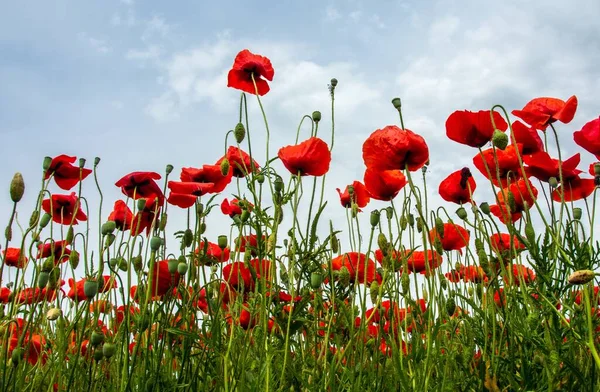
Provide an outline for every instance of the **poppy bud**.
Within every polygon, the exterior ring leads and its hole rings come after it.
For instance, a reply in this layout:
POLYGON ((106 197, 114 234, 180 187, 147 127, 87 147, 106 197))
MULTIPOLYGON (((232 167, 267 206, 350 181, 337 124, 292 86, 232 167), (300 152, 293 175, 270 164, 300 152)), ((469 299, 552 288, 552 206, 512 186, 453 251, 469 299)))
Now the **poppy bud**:
POLYGON ((338 82, 339 81, 335 78, 332 78, 330 82, 331 85, 334 89, 337 86, 338 82))
POLYGON ((401 99, 398 97, 394 98, 393 98, 391 102, 396 109, 400 109, 401 107, 401 99))
POLYGON ((90 337, 90 342, 93 346, 97 346, 102 343, 104 342, 105 337, 103 333, 101 332, 93 331, 90 337))
POLYGON ((186 247, 190 247, 192 244, 194 239, 194 235, 191 229, 186 229, 183 236, 183 241, 182 241, 185 246, 186 247))
POLYGON ((24 355, 24 351, 22 348, 18 347, 14 349, 11 355, 11 360, 14 366, 17 366, 23 357, 24 355))
POLYGON ((263 184, 265 179, 264 175, 263 174, 259 174, 255 177, 256 179, 259 184, 263 184))
POLYGON ((161 217, 159 224, 159 229, 162 231, 164 231, 166 227, 168 221, 168 217, 167 213, 163 213, 162 212, 161 217))
POLYGON ((167 175, 168 175, 172 172, 174 168, 173 165, 169 164, 166 165, 166 169, 165 171, 167 175))
POLYGON ((350 273, 347 267, 345 266, 343 266, 339 271, 339 282, 340 282, 342 286, 348 286, 350 281, 350 273))
POLYGON ((418 233, 421 233, 423 229, 423 222, 421 218, 419 217, 417 217, 416 220, 416 226, 418 233))
POLYGON ((275 213, 274 217, 276 222, 279 224, 283 221, 283 210, 280 205, 277 204, 275 207, 275 213))
POLYGON ((443 254, 444 252, 444 250, 441 241, 439 237, 436 237, 434 241, 433 245, 435 249, 439 254, 443 254))
POLYGON ((372 302, 375 303, 376 303, 379 294, 379 290, 380 286, 378 282, 377 281, 373 281, 370 286, 370 297, 372 302))
POLYGON ((8 225, 5 229, 5 237, 7 241, 11 241, 12 239, 12 228, 9 226, 8 225))
POLYGON ((444 224, 441 218, 437 217, 436 217, 435 221, 435 225, 436 231, 439 237, 442 238, 444 237, 444 224))
POLYGON ((456 213, 459 218, 463 220, 466 220, 468 215, 466 209, 462 207, 461 207, 457 209, 456 213))
POLYGON ((456 310, 456 305, 455 301, 454 296, 450 296, 446 302, 445 308, 446 308, 447 315, 450 316, 454 315, 454 314, 456 310))
POLYGON ((157 236, 153 236, 150 242, 150 247, 151 251, 158 251, 163 243, 163 239, 157 236))
POLYGON ((199 234, 204 234, 204 233, 206 230, 206 223, 204 222, 202 222, 199 227, 199 234))
POLYGON ((407 273, 403 273, 401 277, 401 285, 403 293, 406 294, 409 292, 410 286, 410 281, 409 276, 407 273))
POLYGON ((137 205, 138 211, 142 211, 145 208, 146 204, 146 199, 142 198, 141 198, 139 200, 138 198, 137 205))
POLYGON ((507 202, 506 204, 509 209, 510 214, 511 213, 515 211, 516 211, 516 201, 513 193, 512 192, 508 192, 507 202))
POLYGON ((277 177, 274 182, 274 189, 276 192, 280 192, 283 191, 284 187, 284 185, 283 181, 281 177, 277 177))
POLYGON ((558 186, 558 179, 557 181, 556 177, 550 177, 548 181, 549 185, 553 188, 559 187, 558 186))
POLYGON ((490 213, 490 207, 488 203, 486 202, 482 202, 479 206, 480 209, 484 214, 489 215, 490 213))
POLYGON ((40 289, 45 288, 48 283, 49 279, 50 276, 48 272, 43 271, 39 273, 38 280, 38 286, 40 289))
POLYGON ((114 242, 116 238, 117 237, 113 234, 107 234, 109 235, 105 236, 105 241, 104 245, 106 249, 107 248, 111 246, 114 242))
POLYGON ((188 269, 188 267, 187 263, 180 262, 177 266, 177 272, 181 275, 185 275, 188 269))
POLYGON ((408 216, 408 224, 412 227, 413 227, 415 222, 414 215, 411 213, 409 213, 408 216))
POLYGON ((62 310, 59 308, 52 308, 50 309, 49 309, 46 316, 48 321, 54 321, 59 318, 62 314, 62 310))
POLYGON ((93 298, 97 293, 98 289, 98 282, 93 280, 86 280, 84 283, 84 295, 89 299, 93 298))
POLYGON ((99 162, 100 164, 101 158, 99 157, 95 157, 94 162, 94 167, 98 166, 99 162))
POLYGON ((54 290, 58 288, 58 284, 61 276, 60 275, 61 272, 59 268, 54 268, 51 272, 50 270, 48 285, 47 283, 47 288, 51 290, 54 290))
POLYGON ((135 271, 138 272, 143 268, 143 261, 141 255, 137 255, 139 256, 136 256, 131 259, 131 263, 133 266, 135 271))
POLYGON ((372 227, 376 227, 379 224, 380 220, 380 213, 378 210, 374 210, 371 212, 370 219, 370 223, 372 227))
POLYGON ((121 257, 121 258, 117 260, 119 261, 118 266, 120 270, 125 272, 128 270, 129 266, 127 262, 124 258, 121 257))
POLYGON ((118 259, 115 257, 112 258, 108 261, 110 262, 108 262, 111 269, 115 269, 116 268, 118 263, 118 259))
POLYGON ((110 343, 105 343, 102 348, 102 352, 103 356, 107 358, 111 358, 116 352, 116 347, 114 344, 110 343))
POLYGON ((223 250, 227 247, 228 241, 228 239, 226 235, 219 235, 218 238, 217 242, 220 249, 223 250))
POLYGON ((55 265, 55 261, 54 256, 49 256, 51 257, 46 258, 42 264, 41 269, 41 271, 45 272, 49 272, 53 269, 55 265))
POLYGON ((42 217, 40 221, 40 228, 42 229, 46 227, 50 221, 52 217, 50 214, 46 213, 42 216, 42 217))
POLYGON ((242 123, 238 123, 235 127, 234 131, 234 135, 235 139, 238 144, 243 142, 242 141, 244 140, 246 132, 244 125, 242 123))
POLYGON ((318 123, 321 119, 321 112, 319 111, 315 111, 312 113, 312 117, 313 121, 314 121, 318 123))
POLYGON ((377 244, 385 257, 389 252, 389 243, 386 237, 383 233, 379 233, 377 240, 377 244))
POLYGON ((43 164, 43 168, 44 172, 47 172, 50 167, 52 162, 52 158, 48 156, 47 155, 44 159, 43 164))
POLYGON ((116 228, 116 222, 112 221, 107 221, 102 225, 101 230, 102 235, 105 235, 112 234, 116 228))
POLYGON ((247 221, 250 216, 250 212, 246 209, 244 209, 243 211, 242 209, 242 214, 240 216, 240 221, 244 223, 247 221))
POLYGON ((595 275, 595 272, 591 270, 578 270, 571 274, 568 279, 569 283, 576 285, 582 285, 589 282, 594 279, 595 275))
POLYGON ((507 134, 503 132, 497 129, 495 129, 492 138, 492 144, 497 148, 501 150, 503 150, 507 147, 509 139, 507 134))
POLYGON ((74 269, 78 266, 80 258, 79 252, 75 251, 72 251, 69 255, 69 262, 70 266, 74 269))
POLYGON ((447 279, 444 278, 443 275, 440 275, 440 285, 443 290, 446 290, 447 288, 448 282, 447 284, 447 279))
POLYGON ((394 209, 392 207, 388 207, 385 209, 386 213, 386 217, 388 220, 392 220, 394 215, 394 209))
POLYGON ((230 165, 229 160, 226 158, 224 158, 221 163, 220 165, 221 173, 223 176, 227 176, 228 172, 229 174, 230 165))
POLYGON ((319 272, 313 272, 312 274, 311 272, 310 283, 312 288, 316 290, 316 289, 320 288, 323 280, 322 274, 319 272))
POLYGON ((29 221, 29 227, 32 228, 38 223, 39 219, 39 212, 38 210, 34 210, 32 214, 29 221))
POLYGON ((357 204, 353 202, 352 201, 351 208, 351 216, 352 218, 356 218, 358 214, 359 210, 359 208, 357 204))
POLYGON ((536 241, 536 237, 535 232, 533 226, 530 221, 528 221, 525 226, 525 234, 530 246, 532 246, 536 241))
POLYGON ((21 173, 17 172, 13 177, 10 186, 10 192, 11 200, 15 203, 19 202, 24 194, 25 186, 23 178, 21 173))
POLYGON ((330 246, 331 244, 331 249, 333 253, 338 253, 339 251, 339 242, 336 236, 335 235, 331 237, 330 246))
POLYGON ((67 234, 65 238, 66 243, 70 244, 73 242, 74 236, 74 230, 72 226, 70 226, 67 231, 67 234))
POLYGON ((578 207, 575 207, 573 210, 573 216, 575 220, 580 220, 582 216, 582 209, 578 207))

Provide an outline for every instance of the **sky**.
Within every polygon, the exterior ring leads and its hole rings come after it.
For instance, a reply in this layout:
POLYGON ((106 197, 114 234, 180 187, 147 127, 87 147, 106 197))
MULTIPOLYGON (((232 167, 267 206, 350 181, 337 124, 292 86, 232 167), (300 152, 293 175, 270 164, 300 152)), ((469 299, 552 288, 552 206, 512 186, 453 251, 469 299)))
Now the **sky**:
MULTIPOLYGON (((398 122, 397 113, 390 102, 393 97, 402 97, 405 127, 422 135, 429 145, 431 160, 428 176, 433 201, 438 200, 437 184, 450 173, 470 163, 476 151, 446 139, 444 121, 455 110, 484 110, 501 103, 509 110, 522 108, 531 98, 546 96, 565 99, 576 94, 580 108, 571 124, 557 126, 564 157, 581 151, 583 170, 593 161, 593 156, 574 145, 571 134, 599 114, 600 68, 600 3, 596 0, 566 1, 470 1, 293 1, 221 2, 116 0, 96 1, 57 0, 53 1, 8 2, 0 15, 0 180, 7 190, 0 198, 0 221, 7 222, 12 207, 7 188, 15 171, 24 174, 27 193, 19 210, 21 224, 26 224, 39 187, 43 157, 64 154, 86 158, 90 168, 95 156, 101 157, 98 174, 105 199, 102 216, 106 219, 114 201, 121 196, 113 183, 130 171, 164 171, 166 164, 173 164, 175 177, 181 168, 213 163, 224 154, 224 134, 236 125, 240 92, 227 87, 227 74, 237 53, 245 48, 270 58, 276 73, 269 93, 262 99, 271 129, 271 157, 279 147, 294 143, 296 130, 303 115, 319 110, 323 112, 322 128, 327 136, 331 122, 328 86, 331 77, 340 80, 336 92, 336 141, 325 195, 334 202, 325 216, 344 230, 345 214, 337 202, 336 189, 363 178, 364 168, 361 156, 362 142, 375 130, 398 122)), ((251 129, 258 153, 264 153, 264 127, 256 100, 249 96, 251 129)), ((92 200, 98 200, 92 177, 84 181, 83 192, 92 200)), ((228 228, 229 221, 216 222, 215 235, 228 228)), ((376 201, 366 211, 385 205, 376 201)), ((300 139, 308 137, 309 130, 303 128, 300 139)), ((182 223, 184 214, 175 215, 174 219, 182 223)))

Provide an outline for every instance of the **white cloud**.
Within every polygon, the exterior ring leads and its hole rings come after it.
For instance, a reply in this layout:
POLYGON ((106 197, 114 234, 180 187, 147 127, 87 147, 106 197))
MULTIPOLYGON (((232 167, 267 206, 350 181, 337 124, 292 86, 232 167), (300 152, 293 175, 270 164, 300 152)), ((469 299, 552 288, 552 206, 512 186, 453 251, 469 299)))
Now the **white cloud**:
POLYGON ((89 46, 97 52, 102 54, 106 54, 112 51, 112 49, 106 42, 106 41, 89 36, 86 32, 81 32, 77 34, 78 39, 89 46))
POLYGON ((166 122, 171 121, 176 119, 180 116, 179 112, 177 108, 177 103, 176 98, 171 92, 166 92, 160 96, 151 100, 151 102, 147 105, 144 112, 155 120, 159 122, 166 122))
POLYGON ((161 48, 155 45, 151 45, 144 49, 129 49, 126 53, 125 58, 131 60, 140 60, 142 61, 155 60, 159 58, 161 54, 161 48))

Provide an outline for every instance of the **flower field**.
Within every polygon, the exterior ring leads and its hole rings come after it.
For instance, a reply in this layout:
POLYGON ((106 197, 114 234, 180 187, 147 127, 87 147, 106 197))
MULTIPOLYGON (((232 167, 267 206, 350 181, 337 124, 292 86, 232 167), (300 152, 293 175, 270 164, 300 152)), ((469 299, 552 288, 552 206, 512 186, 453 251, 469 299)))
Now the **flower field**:
POLYGON ((376 124, 362 145, 363 171, 353 183, 338 189, 339 199, 325 201, 325 190, 340 186, 328 175, 334 163, 336 78, 329 81, 330 108, 301 117, 310 137, 296 133, 294 145, 272 147, 267 112, 260 98, 277 86, 274 68, 269 58, 244 50, 235 57, 226 86, 241 91, 239 117, 231 120, 233 129, 224 136, 223 158, 189 167, 167 166, 163 172, 136 171, 117 179, 104 179, 100 157, 89 161, 66 154, 43 159, 39 190, 16 173, 8 190, 14 206, 5 230, 0 257, 0 391, 397 391, 595 391, 600 389, 600 300, 597 272, 600 266, 597 201, 600 180, 600 117, 590 120, 578 131, 568 127, 577 113, 578 99, 536 98, 509 113, 503 106, 450 112, 445 125, 448 143, 472 147, 472 164, 464 167, 436 167, 446 175, 438 184, 427 180, 428 169, 436 166, 424 137, 410 127, 410 112, 403 112, 402 101, 394 97, 390 110, 398 111, 397 125, 376 124), (90 211, 83 183, 93 183, 100 210, 90 211), (575 155, 563 158, 561 144, 570 138, 581 148, 575 155), (332 208, 345 212, 346 221, 326 221, 324 213, 332 208), (120 188, 122 199, 107 200, 101 191, 107 186, 120 188), (226 220, 229 232, 215 231, 208 216, 226 220), (22 203, 24 192, 38 194, 35 206, 22 203), (254 104, 263 116, 250 123, 248 107, 254 104), (324 117, 331 118, 331 129, 319 127, 324 117), (252 154, 259 144, 267 156, 252 154), (440 196, 444 203, 436 206, 431 195, 440 196))

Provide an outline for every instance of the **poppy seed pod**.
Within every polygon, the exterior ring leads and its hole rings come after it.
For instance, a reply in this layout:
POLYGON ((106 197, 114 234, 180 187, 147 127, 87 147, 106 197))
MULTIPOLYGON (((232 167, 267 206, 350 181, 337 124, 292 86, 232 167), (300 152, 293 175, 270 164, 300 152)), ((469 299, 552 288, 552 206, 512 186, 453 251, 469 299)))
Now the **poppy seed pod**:
POLYGON ((90 280, 86 280, 84 283, 84 295, 89 299, 93 298, 97 293, 98 289, 98 282, 96 281, 90 280))
POLYGON ((320 111, 315 111, 312 113, 312 117, 313 121, 314 121, 318 123, 321 119, 322 118, 321 113, 320 111))
POLYGON ((595 163, 593 167, 593 171, 595 176, 600 176, 600 163, 595 163))
POLYGON ((44 172, 48 171, 48 170, 50 167, 52 162, 52 158, 48 156, 47 155, 44 159, 43 164, 43 168, 44 172))
POLYGON ((17 172, 13 177, 10 186, 10 192, 11 200, 15 203, 19 202, 22 198, 24 193, 25 187, 24 181, 21 173, 17 172))
POLYGON ((456 210, 456 213, 459 218, 463 220, 466 220, 468 215, 466 209, 462 207, 460 207, 460 208, 456 210))
POLYGON ((492 138, 492 144, 497 148, 501 150, 503 150, 507 147, 509 139, 507 134, 503 132, 497 129, 495 129, 492 138))
POLYGON ((230 166, 229 160, 226 158, 224 158, 221 163, 220 165, 221 173, 223 176, 227 176, 229 172, 230 166))
POLYGON ((80 158, 79 161, 79 168, 84 168, 86 161, 86 159, 84 158, 80 158))
POLYGON ((274 189, 276 192, 280 192, 283 191, 284 185, 283 181, 281 177, 277 177, 274 182, 274 189))
POLYGON ((490 213, 490 207, 488 203, 486 202, 482 202, 479 206, 479 208, 484 214, 489 215, 490 213))
POLYGON ((168 175, 172 172, 174 168, 173 165, 169 164, 167 164, 166 167, 166 174, 168 175))
POLYGON ((185 275, 188 269, 188 265, 186 263, 180 262, 177 266, 177 272, 181 275, 185 275))
POLYGON ((94 167, 95 167, 100 163, 101 159, 100 157, 95 157, 94 162, 94 167))
POLYGON ((145 208, 146 204, 146 199, 142 198, 141 198, 139 200, 138 198, 137 205, 138 211, 142 211, 145 208))
POLYGON ((220 249, 223 250, 227 247, 228 241, 228 239, 226 235, 219 235, 218 238, 217 243, 220 249))
POLYGON ((238 123, 235 127, 234 131, 234 135, 235 139, 238 144, 243 142, 242 141, 244 140, 246 132, 246 130, 243 124, 242 123, 238 123))
POLYGON ((313 289, 317 289, 320 288, 323 280, 322 274, 319 272, 313 272, 312 274, 311 272, 310 282, 311 286, 313 289))
POLYGON ((575 220, 580 220, 582 216, 582 209, 578 207, 575 207, 573 210, 573 216, 575 220))
POLYGON ((338 82, 339 81, 335 78, 332 78, 330 82, 331 85, 334 89, 337 86, 338 82))
POLYGON ((104 342, 105 337, 103 333, 101 332, 99 332, 93 331, 90 337, 90 342, 93 346, 97 346, 102 343, 104 342))
POLYGON ((102 352, 103 356, 107 358, 111 358, 116 352, 116 347, 114 344, 110 343, 105 343, 102 348, 102 352))
POLYGON ((102 225, 101 230, 102 235, 105 235, 112 234, 116 228, 116 222, 112 221, 107 221, 102 225))
POLYGON ((394 98, 393 98, 391 102, 396 109, 400 109, 402 105, 401 104, 401 99, 398 97, 394 98))
POLYGON ((70 266, 74 269, 77 268, 80 259, 79 252, 73 251, 69 254, 69 262, 70 266))

